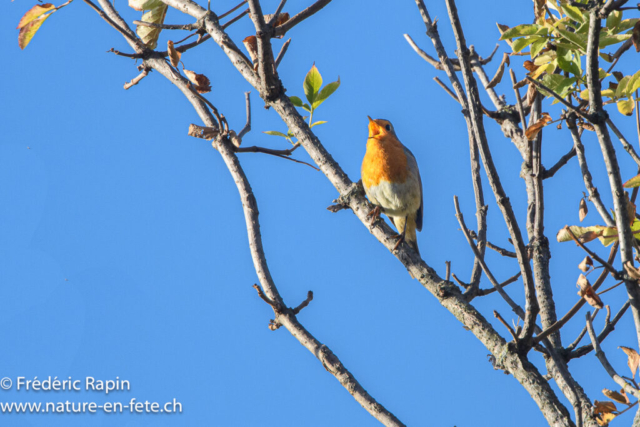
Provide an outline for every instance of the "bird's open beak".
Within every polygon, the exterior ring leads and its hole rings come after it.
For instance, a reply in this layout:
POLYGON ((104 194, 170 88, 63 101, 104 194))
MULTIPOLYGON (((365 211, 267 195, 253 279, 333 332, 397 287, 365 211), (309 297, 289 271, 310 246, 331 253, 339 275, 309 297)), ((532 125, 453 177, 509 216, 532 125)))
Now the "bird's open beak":
POLYGON ((369 131, 369 138, 374 138, 378 136, 383 133, 382 132, 383 128, 379 125, 369 116, 367 116, 369 120, 369 127, 368 125, 369 131))

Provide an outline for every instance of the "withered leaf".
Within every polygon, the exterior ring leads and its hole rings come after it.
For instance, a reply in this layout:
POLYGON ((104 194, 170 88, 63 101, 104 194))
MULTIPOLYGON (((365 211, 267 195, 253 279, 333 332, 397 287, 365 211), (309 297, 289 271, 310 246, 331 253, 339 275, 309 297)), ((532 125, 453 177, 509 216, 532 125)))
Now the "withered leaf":
POLYGON ((519 89, 529 84, 528 80, 525 78, 518 82, 514 85, 514 89, 519 89))
POLYGON ((636 50, 636 52, 640 52, 640 19, 634 26, 632 33, 632 41, 636 50))
POLYGON ((28 45, 35 34, 39 29, 46 19, 52 15, 52 13, 48 13, 50 14, 42 15, 26 24, 20 29, 18 37, 18 43, 20 48, 23 49, 28 45))
POLYGON ((527 71, 531 72, 536 70, 539 66, 535 65, 532 61, 528 60, 523 63, 524 68, 528 70, 527 71))
POLYGON ((167 42, 167 49, 169 56, 171 64, 175 67, 177 67, 181 57, 181 53, 176 50, 174 46, 174 42, 170 40, 168 41, 167 42))
POLYGON ((210 127, 205 127, 194 124, 190 124, 188 131, 188 135, 193 137, 210 140, 214 139, 218 134, 218 129, 210 127))
POLYGON ((633 202, 630 201, 629 197, 629 193, 625 192, 627 201, 627 213, 629 220, 629 225, 632 226, 635 220, 636 206, 633 202))
POLYGON ((597 422, 599 426, 608 426, 609 424, 617 415, 614 414, 609 412, 610 413, 606 413, 598 414, 596 417, 596 422, 597 422))
MULTIPOLYGON (((143 42, 151 49, 155 49, 162 28, 149 27, 140 25, 136 27, 136 32, 143 42)), ((157 24, 163 24, 166 14, 168 6, 165 4, 160 2, 157 6, 149 10, 142 15, 141 21, 157 24)))
POLYGON ((634 378, 640 361, 640 356, 634 349, 622 346, 618 347, 623 350, 628 357, 628 365, 630 369, 632 374, 632 378, 634 378))
POLYGON ((486 87, 486 89, 489 89, 495 87, 501 80, 503 76, 505 70, 505 66, 509 64, 510 63, 509 54, 505 53, 503 54, 503 58, 499 67, 499 68, 494 76, 490 82, 486 87))
POLYGON ((256 36, 247 36, 244 40, 243 38, 243 43, 248 52, 253 63, 256 63, 257 59, 257 40, 256 36))
MULTIPOLYGON (((624 394, 619 393, 616 391, 611 390, 607 389, 603 389, 602 391, 605 396, 619 403, 626 404, 628 405, 630 403, 628 397, 624 394)), ((622 393, 624 393, 624 390, 622 389, 622 393)))
MULTIPOLYGON (((618 83, 624 78, 624 74, 622 72, 618 71, 613 71, 612 73, 616 79, 616 80, 618 83)), ((616 89, 618 85, 616 83, 616 89)), ((611 89, 611 84, 610 87, 611 89)), ((614 84, 613 82, 612 84, 614 84)))
POLYGON ((607 401, 602 402, 595 399, 594 404, 594 414, 603 414, 610 413, 618 410, 613 402, 607 401))
POLYGON ((48 3, 43 4, 37 4, 24 14, 20 20, 17 29, 21 29, 22 28, 39 17, 43 14, 55 8, 54 4, 48 3))
POLYGON ((534 9, 535 19, 536 23, 539 19, 544 18, 544 17, 546 13, 545 4, 546 6, 546 0, 535 0, 534 5, 534 9))
MULTIPOLYGON (((500 24, 496 23, 498 24, 496 24, 501 35, 505 33, 506 31, 510 29, 510 27, 506 25, 500 24)), ((508 39, 506 40, 505 40, 510 47, 513 47, 513 39, 508 39)))
MULTIPOLYGON (((281 26, 282 25, 288 21, 290 16, 289 13, 284 12, 286 13, 280 13, 277 18, 275 23, 275 27, 281 26)), ((272 14, 266 14, 268 15, 264 15, 265 24, 266 23, 270 22, 274 15, 272 14)))
POLYGON ((579 121, 578 125, 586 130, 591 131, 595 131, 595 128, 590 123, 580 122, 579 121))
POLYGON ((639 280, 640 278, 640 271, 633 266, 632 261, 628 261, 624 263, 624 268, 628 275, 634 279, 639 280))
POLYGON ((524 135, 530 140, 534 139, 538 133, 542 130, 542 128, 552 121, 552 119, 548 113, 543 113, 541 118, 536 121, 535 123, 528 127, 524 135))
POLYGON ((211 87, 209 79, 205 75, 196 73, 190 70, 184 69, 183 71, 187 77, 194 85, 197 92, 201 94, 203 93, 207 93, 211 91, 211 87))
POLYGON ((580 201, 579 210, 579 218, 580 222, 582 222, 586 216, 588 212, 588 207, 586 202, 584 198, 583 197, 580 201))
POLYGON ((538 92, 534 84, 530 84, 526 95, 526 101, 529 106, 533 105, 533 103, 538 92))
POLYGON ((599 296, 595 292, 586 277, 582 273, 577 281, 577 285, 579 288, 578 295, 584 298, 588 304, 596 308, 600 309, 605 308, 599 296))
POLYGON ((588 256, 587 255, 579 265, 578 267, 581 271, 585 272, 588 271, 591 266, 593 266, 593 262, 591 258, 588 256))

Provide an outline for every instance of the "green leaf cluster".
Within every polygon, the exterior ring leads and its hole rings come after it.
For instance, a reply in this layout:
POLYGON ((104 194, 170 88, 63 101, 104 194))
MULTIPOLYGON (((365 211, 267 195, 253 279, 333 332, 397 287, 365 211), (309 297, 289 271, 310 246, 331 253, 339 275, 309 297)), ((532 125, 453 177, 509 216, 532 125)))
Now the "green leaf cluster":
MULTIPOLYGON (((524 24, 510 28, 498 24, 501 34, 501 39, 508 42, 514 53, 523 51, 527 46, 533 63, 529 69, 531 78, 537 79, 541 78, 544 84, 563 97, 573 94, 588 100, 588 91, 582 88, 586 85, 583 65, 586 61, 587 36, 589 24, 588 12, 564 2, 557 2, 547 0, 548 13, 541 17, 533 24, 524 24)), ((610 88, 602 91, 602 96, 609 99, 607 103, 616 103, 620 112, 626 115, 631 115, 635 105, 633 94, 640 86, 640 71, 632 75, 626 76, 613 73, 617 81, 610 83, 610 88)), ((633 28, 639 19, 623 19, 623 11, 613 11, 609 15, 600 34, 599 49, 623 43, 632 37, 633 28)), ((600 52, 600 56, 604 61, 613 62, 613 57, 609 54, 600 52)), ((600 69, 600 80, 612 75, 600 69)), ((547 98, 552 95, 541 91, 547 98)))
MULTIPOLYGON (((337 81, 329 83, 322 88, 323 80, 321 74, 314 64, 307 74, 303 83, 303 87, 306 99, 308 103, 305 103, 299 96, 290 96, 289 98, 293 105, 306 111, 309 112, 309 116, 304 117, 305 121, 307 117, 310 128, 319 125, 327 123, 326 121, 319 121, 313 122, 313 115, 316 109, 336 91, 340 85, 340 77, 337 81)), ((289 129, 286 134, 276 131, 266 131, 265 134, 283 137, 293 144, 294 135, 289 129)))

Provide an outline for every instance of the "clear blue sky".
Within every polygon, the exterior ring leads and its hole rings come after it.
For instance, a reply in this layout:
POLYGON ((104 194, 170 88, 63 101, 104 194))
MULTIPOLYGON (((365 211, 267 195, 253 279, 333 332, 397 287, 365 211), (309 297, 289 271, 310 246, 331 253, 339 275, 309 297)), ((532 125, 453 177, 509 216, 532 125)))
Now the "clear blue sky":
MULTIPOLYGON (((156 72, 126 92, 121 86, 137 74, 134 61, 105 53, 109 48, 130 52, 124 40, 80 0, 50 17, 25 51, 18 50, 16 24, 33 2, 20 0, 0 6, 0 32, 5 50, 0 87, 2 98, 0 157, 0 337, 0 376, 14 380, 11 391, 0 390, 0 401, 152 401, 180 401, 182 414, 0 415, 2 426, 374 426, 378 424, 286 329, 271 332, 266 326, 274 314, 251 287, 257 281, 248 249, 245 225, 237 190, 220 157, 206 141, 187 137, 188 126, 200 119, 179 91, 156 72), (17 392, 14 385, 17 377, 129 380, 131 391, 17 392)), ((321 342, 330 347, 369 392, 407 425, 531 427, 546 423, 533 401, 513 378, 493 369, 486 356, 489 352, 422 288, 349 211, 332 214, 325 209, 338 194, 325 177, 308 167, 261 154, 241 154, 241 162, 257 196, 264 243, 271 272, 287 304, 295 307, 312 289, 316 297, 298 318, 321 342)), ((431 80, 435 76, 447 79, 417 56, 402 37, 407 32, 428 52, 434 53, 414 2, 335 1, 286 36, 294 38, 279 71, 288 94, 301 96, 304 75, 315 61, 326 82, 341 78, 342 85, 314 116, 329 123, 317 128, 317 136, 354 181, 358 179, 367 136, 367 115, 391 120, 402 142, 417 156, 424 182, 425 226, 418 238, 423 258, 443 276, 446 259, 460 278, 469 279, 473 258, 454 216, 452 197, 458 195, 468 224, 475 228, 466 128, 458 105, 431 80)), ((545 184, 547 214, 546 231, 553 248, 551 274, 560 317, 577 301, 575 283, 583 253, 570 243, 556 244, 555 233, 566 224, 578 224, 578 203, 584 189, 575 159, 545 184)), ((245 122, 244 95, 250 88, 212 41, 182 55, 187 68, 207 75, 213 84, 210 99, 238 131, 245 122)), ((464 0, 458 2, 468 42, 487 56, 499 37, 495 22, 512 25, 531 22, 531 1, 480 3, 464 0)), ((526 201, 518 153, 496 124, 487 122, 490 144, 504 185, 524 228, 526 201)), ((274 111, 266 109, 253 91, 253 129, 243 144, 287 149, 286 141, 260 132, 287 129, 274 111)), ((572 370, 592 399, 604 400, 601 388, 617 388, 592 355, 572 362, 572 370)), ((617 345, 636 346, 631 319, 627 316, 603 346, 615 367, 627 376, 626 359, 617 345)), ((585 143, 596 185, 609 207, 612 201, 594 135, 586 132, 585 143)), ((566 128, 545 133, 543 164, 550 167, 572 144, 566 128)), ((508 234, 486 182, 490 241, 508 248, 508 234)), ((449 51, 453 53, 451 32, 443 2, 427 2, 449 51)), ((473 301, 492 323, 495 308, 510 322, 512 313, 496 294, 473 301)), ((498 279, 504 280, 517 272, 517 265, 488 251, 487 259, 498 279)), ((563 331, 564 344, 571 343, 584 324, 584 308, 563 331)), ((229 29, 237 43, 255 30, 246 18, 229 29)), ((614 120, 637 146, 633 121, 615 113, 614 120)), ((627 293, 621 287, 604 296, 616 313, 627 293)), ((129 22, 141 17, 121 0, 115 4, 129 22)), ((191 23, 186 15, 170 10, 165 23, 191 23)), ((623 180, 635 175, 635 165, 622 156, 623 180)), ((215 12, 227 11, 237 0, 212 1, 215 12)), ((522 303, 521 281, 508 287, 511 295, 522 303)), ((284 10, 294 14, 310 2, 289 2, 284 10)), ((183 33, 164 33, 158 45, 181 38, 183 33)), ((592 205, 585 224, 601 223, 592 205)), ((265 11, 275 10, 278 1, 262 1, 265 11)), ((546 101, 544 108, 557 118, 559 109, 546 101)), ((513 102, 508 83, 498 87, 513 102)), ((609 252, 595 241, 591 246, 602 255, 609 252)), ((631 424, 631 410, 617 424, 631 424)), ((516 58, 515 72, 522 79, 524 71, 516 58)), ((497 69, 498 60, 487 67, 490 75, 497 69)), ((301 148, 295 157, 309 160, 301 148)))

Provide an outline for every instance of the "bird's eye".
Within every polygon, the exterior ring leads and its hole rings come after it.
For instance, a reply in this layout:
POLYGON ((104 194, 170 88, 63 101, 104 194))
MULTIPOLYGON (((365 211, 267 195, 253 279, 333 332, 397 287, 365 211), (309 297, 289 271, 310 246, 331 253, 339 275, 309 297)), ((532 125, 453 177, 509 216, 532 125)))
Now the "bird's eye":
POLYGON ((385 127, 386 130, 389 131, 391 130, 391 128, 390 124, 387 124, 385 127))

